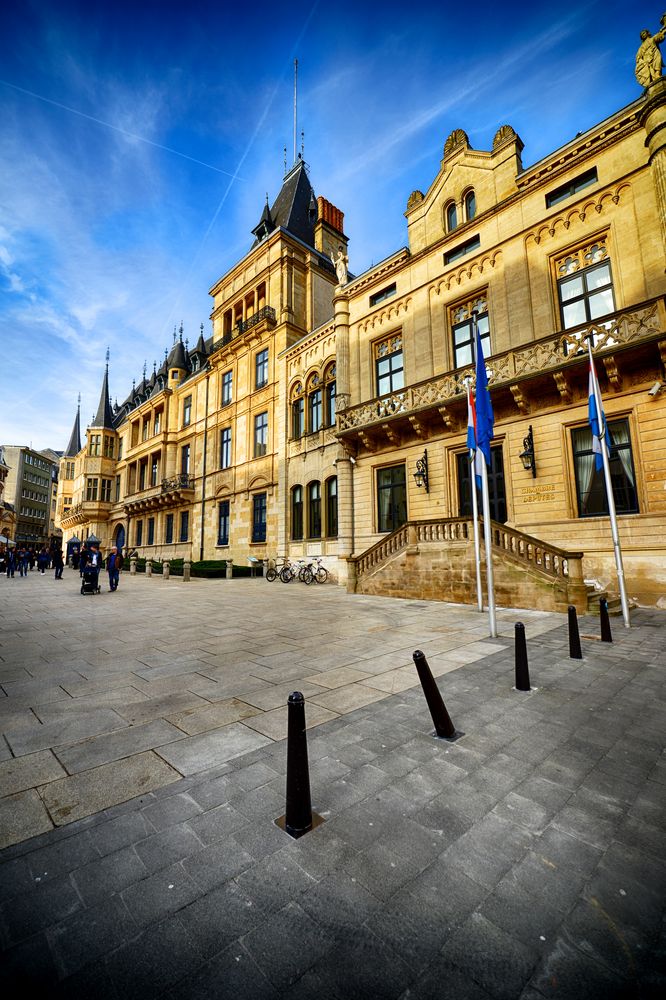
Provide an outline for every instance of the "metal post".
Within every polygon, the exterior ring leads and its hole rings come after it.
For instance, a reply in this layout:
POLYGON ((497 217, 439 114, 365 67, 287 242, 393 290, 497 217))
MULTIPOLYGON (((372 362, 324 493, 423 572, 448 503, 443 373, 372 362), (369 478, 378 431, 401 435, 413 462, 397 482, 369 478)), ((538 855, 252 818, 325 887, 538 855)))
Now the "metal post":
POLYGON ((322 817, 312 812, 311 801, 305 716, 305 699, 301 692, 295 691, 288 697, 287 771, 286 782, 286 813, 276 820, 277 825, 295 838, 299 838, 322 822, 322 817))
POLYGON ((490 516, 489 492, 487 470, 485 458, 481 461, 482 473, 483 524, 487 578, 487 593, 490 629, 490 637, 497 637, 497 631, 494 586, 494 577, 492 561, 492 541, 491 536, 492 528, 490 516))
POLYGON ((582 659, 582 654, 576 609, 572 604, 568 608, 569 653, 570 658, 582 659))
POLYGON ((524 624, 519 622, 515 624, 515 686, 518 691, 531 691, 527 656, 525 629, 524 624))
POLYGON ((454 738, 457 734, 432 674, 424 653, 417 649, 412 655, 435 728, 435 733, 439 738, 450 739, 454 738))
POLYGON ((611 643, 613 642, 608 611, 608 606, 606 598, 601 598, 599 604, 599 609, 601 636, 601 641, 611 643))

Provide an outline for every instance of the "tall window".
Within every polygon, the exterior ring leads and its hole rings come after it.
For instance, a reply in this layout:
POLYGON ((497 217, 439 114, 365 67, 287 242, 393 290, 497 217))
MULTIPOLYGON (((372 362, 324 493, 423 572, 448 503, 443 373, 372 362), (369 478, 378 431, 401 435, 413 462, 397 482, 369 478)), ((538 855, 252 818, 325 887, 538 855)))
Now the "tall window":
POLYGON ((136 521, 136 526, 135 530, 136 534, 136 539, 135 543, 137 547, 142 545, 143 531, 143 519, 136 521))
POLYGON ((156 411, 154 417, 154 426, 153 431, 155 435, 159 433, 161 428, 161 417, 162 411, 156 411))
POLYGON ((220 440, 220 469, 228 469, 231 465, 231 427, 221 429, 220 440))
POLYGON ((557 266, 558 280, 558 292, 563 330, 589 322, 614 311, 615 307, 610 263, 604 238, 588 247, 567 255, 557 266))
POLYGON ((156 486, 158 482, 159 470, 159 454, 154 454, 151 458, 151 466, 150 483, 152 487, 156 486))
MULTIPOLYGON (((579 517, 601 516, 609 514, 603 469, 597 471, 594 453, 592 449, 592 436, 589 425, 571 430, 579 517)), ((610 466, 613 494, 617 513, 638 513, 638 502, 628 420, 625 418, 607 422, 611 440, 610 466)))
POLYGON ((378 396, 401 390, 404 386, 404 376, 402 342, 402 337, 399 333, 374 345, 376 376, 376 388, 378 396))
POLYGON ((155 533, 155 521, 154 517, 149 517, 147 524, 147 545, 154 545, 155 533))
POLYGON ((267 516, 266 493, 254 494, 253 501, 252 541, 253 542, 265 542, 266 538, 266 524, 267 516))
POLYGON ((102 502, 111 502, 112 480, 105 478, 101 478, 101 498, 102 502))
POLYGON ((264 386, 268 383, 268 349, 266 348, 257 353, 255 360, 255 388, 260 388, 264 386))
POLYGON ((146 441, 149 437, 150 425, 150 417, 144 417, 142 425, 142 441, 146 441))
POLYGON ((116 474, 115 481, 115 501, 117 504, 120 500, 121 486, 121 476, 116 474))
POLYGON ((474 340, 474 314, 476 310, 477 322, 484 358, 488 357, 491 353, 490 333, 487 300, 484 294, 455 307, 451 314, 453 341, 454 367, 458 368, 474 364, 476 360, 476 348, 474 340))
POLYGON ((324 421, 326 426, 334 426, 336 422, 336 365, 332 364, 327 368, 324 376, 325 390, 325 410, 324 421))
POLYGON ((181 475, 189 475, 190 469, 190 463, 191 445, 186 443, 181 449, 181 475))
POLYGON ((87 501, 92 502, 97 501, 98 497, 98 478, 87 478, 86 499, 87 501))
POLYGON ((297 439, 301 437, 304 433, 304 398, 302 394, 302 385, 299 383, 294 390, 294 394, 292 398, 291 409, 292 438, 297 439))
POLYGON ((165 519, 165 533, 164 540, 165 544, 172 544, 173 540, 174 521, 174 517, 173 513, 167 513, 165 519))
POLYGON ((114 454, 114 438, 109 435, 104 435, 104 456, 108 458, 113 458, 114 454))
POLYGON ((321 537, 321 486, 319 481, 309 483, 307 488, 308 500, 308 537, 313 538, 317 538, 321 537))
POLYGON ((291 495, 291 536, 293 540, 301 540, 303 537, 303 489, 301 485, 297 485, 292 488, 291 495))
POLYGON ((89 452, 91 456, 100 456, 101 440, 101 435, 97 434, 90 434, 90 447, 89 452))
POLYGON ((66 462, 66 466, 65 479, 69 480, 73 480, 75 475, 74 469, 75 469, 75 462, 66 462))
POLYGON ((321 428, 323 421, 323 410, 322 391, 319 376, 315 375, 310 378, 308 389, 308 429, 309 433, 313 433, 321 428))
POLYGON ((264 412, 255 416, 254 423, 254 458, 267 454, 268 429, 268 413, 264 412))
POLYGON ((192 395, 186 397, 183 404, 183 426, 189 426, 191 422, 192 400, 192 395))
POLYGON ((222 388, 221 405, 226 406, 232 402, 233 392, 233 374, 231 370, 228 370, 222 376, 222 388))
POLYGON ((189 511, 181 511, 180 518, 180 528, 179 541, 184 542, 188 541, 189 533, 189 511))
POLYGON ((401 526, 407 519, 405 465, 402 464, 377 470, 378 532, 391 532, 401 526))
POLYGON ((338 533, 338 517, 337 494, 337 477, 330 477, 326 482, 326 533, 327 537, 336 537, 338 533))
POLYGON ((219 503, 218 508, 218 537, 217 544, 220 546, 227 546, 229 543, 229 530, 230 508, 230 500, 224 500, 219 503))
POLYGON ((147 459, 143 459, 140 463, 139 470, 139 489, 141 490, 145 489, 146 485, 147 459))
POLYGON ((474 190, 471 190, 466 193, 464 198, 465 216, 465 220, 469 221, 473 220, 476 214, 476 199, 474 190))
POLYGON ((445 215, 446 219, 446 227, 448 233, 456 229, 458 224, 457 215, 457 209, 455 203, 452 202, 447 206, 445 215))

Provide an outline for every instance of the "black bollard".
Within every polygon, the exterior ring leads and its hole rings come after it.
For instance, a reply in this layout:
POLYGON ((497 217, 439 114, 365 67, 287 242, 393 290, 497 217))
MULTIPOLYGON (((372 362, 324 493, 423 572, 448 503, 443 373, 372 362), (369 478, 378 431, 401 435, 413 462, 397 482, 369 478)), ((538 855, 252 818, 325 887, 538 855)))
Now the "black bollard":
POLYGON ((287 769, 286 784, 286 810, 285 815, 276 820, 277 824, 294 838, 299 838, 321 822, 322 818, 312 813, 311 802, 306 729, 305 722, 305 701, 302 692, 292 692, 288 699, 287 769))
POLYGON ((434 725, 437 738, 452 739, 461 734, 457 734, 432 674, 424 653, 418 650, 413 653, 413 658, 434 725))
POLYGON ((568 606, 569 650, 569 658, 575 658, 582 659, 582 654, 576 610, 574 606, 568 606))
POLYGON ((518 691, 531 691, 527 655, 525 629, 524 624, 519 622, 515 626, 515 686, 518 691))
POLYGON ((612 637, 608 612, 608 606, 606 598, 601 598, 599 604, 600 625, 601 631, 601 641, 612 643, 612 637))

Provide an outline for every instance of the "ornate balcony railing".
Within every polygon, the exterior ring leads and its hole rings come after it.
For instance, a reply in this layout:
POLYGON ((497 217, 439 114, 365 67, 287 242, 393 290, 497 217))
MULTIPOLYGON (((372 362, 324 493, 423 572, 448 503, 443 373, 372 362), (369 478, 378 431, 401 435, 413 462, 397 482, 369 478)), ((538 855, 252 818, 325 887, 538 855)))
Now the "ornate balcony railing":
POLYGON ((238 322, 231 330, 224 333, 221 339, 214 342, 212 348, 213 351, 229 344, 232 340, 265 321, 269 322, 273 326, 276 322, 276 312, 274 308, 269 306, 264 306, 246 320, 238 322))
POLYGON ((194 478, 188 474, 180 474, 168 479, 166 478, 162 480, 161 491, 163 494, 181 490, 194 490, 194 478))
MULTIPOLYGON (((486 358, 489 386, 494 387, 511 384, 539 374, 561 370, 580 361, 586 350, 586 337, 592 336, 594 354, 607 354, 637 342, 656 338, 666 334, 666 306, 662 296, 598 320, 503 353, 486 358)), ((466 381, 475 379, 474 366, 467 366, 432 378, 386 396, 343 409, 338 405, 338 434, 355 430, 433 406, 443 406, 466 395, 466 381)))

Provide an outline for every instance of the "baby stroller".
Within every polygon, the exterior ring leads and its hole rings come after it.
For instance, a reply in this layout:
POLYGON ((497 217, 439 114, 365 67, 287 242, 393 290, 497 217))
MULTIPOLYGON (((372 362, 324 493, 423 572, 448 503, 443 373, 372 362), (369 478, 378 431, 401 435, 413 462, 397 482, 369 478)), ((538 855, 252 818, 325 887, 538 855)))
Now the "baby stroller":
POLYGON ((95 567, 87 567, 83 573, 81 585, 81 594, 99 594, 101 591, 99 585, 99 570, 95 567))

